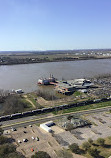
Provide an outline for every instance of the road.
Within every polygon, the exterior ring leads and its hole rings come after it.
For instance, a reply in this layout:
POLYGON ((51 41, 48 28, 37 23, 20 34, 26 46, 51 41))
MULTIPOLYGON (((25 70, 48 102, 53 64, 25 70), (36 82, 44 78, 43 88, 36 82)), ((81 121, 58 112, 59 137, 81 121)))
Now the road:
POLYGON ((87 114, 102 112, 111 110, 111 107, 107 107, 103 108, 99 108, 90 110, 86 110, 82 111, 74 112, 63 114, 52 116, 50 116, 39 118, 28 119, 24 121, 25 120, 18 122, 20 121, 15 121, 19 119, 15 119, 13 122, 9 121, 8 120, 9 124, 5 124, 5 122, 2 122, 2 126, 1 127, 5 130, 7 130, 11 128, 11 127, 15 128, 27 126, 31 124, 31 125, 34 124, 38 124, 52 120, 54 121, 54 120, 62 118, 64 116, 66 116, 70 114, 80 115, 87 114))

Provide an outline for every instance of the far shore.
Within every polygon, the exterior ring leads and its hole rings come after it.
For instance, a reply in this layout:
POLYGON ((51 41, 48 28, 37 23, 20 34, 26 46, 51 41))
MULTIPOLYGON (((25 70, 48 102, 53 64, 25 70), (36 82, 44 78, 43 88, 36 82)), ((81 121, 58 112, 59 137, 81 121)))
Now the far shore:
POLYGON ((41 55, 39 54, 24 54, 26 55, 21 54, 17 54, 15 55, 0 55, 0 65, 11 65, 26 64, 39 63, 54 62, 68 61, 72 61, 87 60, 91 60, 106 59, 111 59, 111 56, 96 55, 92 56, 94 55, 83 55, 67 54, 44 54, 46 55, 42 54, 41 55))

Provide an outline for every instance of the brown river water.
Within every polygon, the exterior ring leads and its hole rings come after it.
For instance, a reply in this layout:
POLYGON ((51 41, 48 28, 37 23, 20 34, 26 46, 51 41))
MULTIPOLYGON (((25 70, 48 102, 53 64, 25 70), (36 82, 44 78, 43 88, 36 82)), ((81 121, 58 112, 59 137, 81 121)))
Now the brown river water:
POLYGON ((4 66, 0 66, 0 89, 8 90, 17 89, 21 89, 25 92, 31 92, 38 89, 37 82, 38 79, 42 77, 46 78, 49 77, 50 74, 53 74, 55 78, 59 79, 57 80, 68 79, 83 78, 92 77, 104 74, 111 74, 111 59, 100 59, 96 60, 87 60, 75 61, 55 62, 44 63, 26 64, 16 65, 4 66))

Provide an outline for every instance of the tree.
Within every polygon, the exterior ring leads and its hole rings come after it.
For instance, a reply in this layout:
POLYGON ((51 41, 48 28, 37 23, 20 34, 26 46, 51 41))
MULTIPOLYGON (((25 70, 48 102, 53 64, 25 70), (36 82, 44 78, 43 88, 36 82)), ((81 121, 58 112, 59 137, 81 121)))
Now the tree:
MULTIPOLYGON (((16 146, 10 143, 10 138, 6 137, 5 136, 1 134, 0 137, 0 158, 7 158, 5 157, 10 158, 25 158, 25 156, 24 156, 18 152, 16 150, 16 146)), ((2 129, 0 129, 1 131, 2 134, 2 129)))
POLYGON ((64 149, 63 150, 59 150, 57 153, 58 158, 73 158, 72 152, 71 154, 68 150, 64 149))
POLYGON ((79 154, 80 153, 80 149, 78 145, 79 144, 74 143, 70 145, 69 146, 70 150, 74 153, 79 154))
POLYGON ((73 124, 69 123, 66 125, 66 130, 69 131, 71 131, 73 128, 73 124))
POLYGON ((97 142, 100 146, 104 146, 105 144, 105 140, 103 138, 99 138, 98 137, 97 142))
POLYGON ((35 155, 32 155, 31 158, 52 158, 50 156, 47 152, 41 151, 37 151, 39 152, 35 152, 35 155))
POLYGON ((72 115, 68 115, 67 118, 68 120, 72 120, 70 119, 74 117, 72 115))
POLYGON ((92 145, 93 144, 93 140, 90 138, 89 137, 88 142, 92 145))
POLYGON ((10 114, 23 111, 25 107, 26 108, 27 107, 27 103, 22 101, 22 99, 20 97, 20 96, 13 95, 15 96, 11 96, 7 97, 4 103, 3 108, 4 114, 10 114))
POLYGON ((3 130, 4 129, 0 128, 0 137, 3 133, 3 130))
POLYGON ((24 156, 17 152, 12 152, 14 153, 9 153, 8 156, 8 158, 26 158, 24 156))
POLYGON ((89 142, 84 142, 82 145, 82 147, 86 152, 91 146, 89 142))
POLYGON ((8 142, 8 138, 2 135, 0 137, 0 145, 1 145, 8 142))
POLYGON ((9 95, 9 91, 6 91, 2 89, 0 89, 0 103, 3 103, 5 100, 9 95))
POLYGON ((95 148, 89 148, 88 152, 92 157, 96 158, 100 157, 99 156, 100 151, 99 151, 95 148))
POLYGON ((15 146, 10 144, 11 145, 7 144, 3 144, 0 148, 0 157, 6 157, 7 154, 15 152, 16 150, 15 146))

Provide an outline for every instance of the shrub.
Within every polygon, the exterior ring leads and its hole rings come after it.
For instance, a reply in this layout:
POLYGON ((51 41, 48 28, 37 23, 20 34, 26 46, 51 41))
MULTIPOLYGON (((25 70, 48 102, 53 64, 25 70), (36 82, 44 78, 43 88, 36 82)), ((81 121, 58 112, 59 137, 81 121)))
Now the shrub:
POLYGON ((90 138, 89 137, 88 142, 92 145, 93 144, 93 140, 90 138))
POLYGON ((3 133, 3 131, 1 127, 0 130, 0 137, 3 133))
POLYGON ((105 140, 103 138, 99 138, 98 137, 97 142, 100 146, 104 146, 105 144, 105 140))
POLYGON ((99 151, 95 148, 89 148, 88 152, 92 157, 96 158, 100 157, 99 156, 100 151, 99 151))
POLYGON ((40 97, 42 97, 47 100, 56 100, 57 98, 55 94, 53 93, 49 93, 49 91, 47 91, 37 90, 37 91, 36 95, 40 97))
POLYGON ((52 158, 50 156, 47 152, 41 151, 37 151, 39 152, 35 152, 35 155, 32 155, 31 158, 52 158))
POLYGON ((0 137, 0 145, 1 145, 8 142, 8 138, 7 138, 2 135, 0 137))
POLYGON ((0 149, 0 157, 5 157, 7 154, 15 152, 16 150, 15 146, 10 144, 11 145, 7 144, 3 144, 0 149))
POLYGON ((71 154, 68 150, 64 149, 63 150, 59 150, 57 153, 57 156, 60 158, 73 158, 72 152, 71 154))
POLYGON ((79 144, 74 143, 70 145, 69 146, 70 150, 74 153, 79 154, 80 153, 80 149, 78 145, 79 144))
POLYGON ((82 145, 82 147, 86 152, 91 146, 89 142, 84 142, 82 145))

